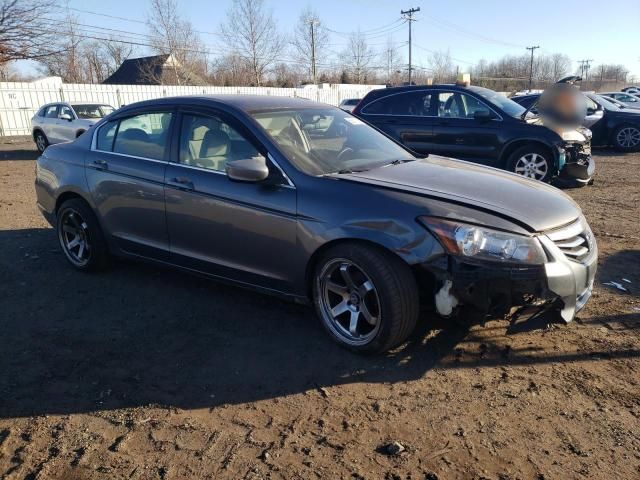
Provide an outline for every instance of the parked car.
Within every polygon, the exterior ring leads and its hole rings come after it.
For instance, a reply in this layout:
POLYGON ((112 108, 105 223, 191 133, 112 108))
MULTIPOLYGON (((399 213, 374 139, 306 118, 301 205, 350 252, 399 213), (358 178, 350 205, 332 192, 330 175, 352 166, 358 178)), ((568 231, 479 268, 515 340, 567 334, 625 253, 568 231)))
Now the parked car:
MULTIPOLYGON (((640 150, 640 110, 632 109, 614 99, 591 93, 586 93, 587 101, 587 114, 584 125, 592 131, 592 146, 611 146, 621 151, 635 151, 640 150)), ((514 97, 514 101, 518 102, 526 108, 532 108, 532 112, 540 95, 531 95, 520 97, 514 97)))
POLYGON ((527 115, 524 108, 501 94, 485 88, 454 85, 435 85, 383 89, 370 91, 354 110, 354 114, 420 154, 440 154, 508 170, 538 180, 548 182, 558 176, 564 180, 586 184, 590 181, 595 165, 590 153, 590 133, 587 129, 555 131, 543 125, 542 121, 533 115, 527 115))
POLYGON ((104 104, 72 104, 64 103, 49 103, 41 107, 31 120, 33 138, 39 151, 42 152, 51 144, 70 141, 78 137, 99 120, 115 110, 112 106, 104 104))
POLYGON ((631 87, 626 87, 620 90, 623 92, 630 93, 635 95, 640 94, 640 87, 634 86, 629 86, 631 87))
POLYGON ((72 266, 84 272, 104 267, 110 255, 145 259, 314 305, 324 327, 339 344, 359 352, 380 352, 401 344, 413 330, 419 316, 419 296, 431 301, 441 316, 506 314, 513 308, 547 310, 570 322, 590 297, 598 258, 595 239, 578 205, 560 190, 514 174, 466 162, 434 156, 419 159, 401 145, 341 109, 294 98, 245 96, 160 98, 123 107, 72 142, 50 146, 36 162, 37 205, 55 228, 61 249, 72 266))
POLYGON ((599 92, 598 95, 611 98, 626 105, 627 107, 636 109, 640 109, 640 97, 630 93, 620 92, 599 92))
POLYGON ((345 99, 340 102, 339 107, 343 110, 348 112, 352 112, 353 110, 361 100, 362 99, 356 98, 352 98, 350 99, 345 99))

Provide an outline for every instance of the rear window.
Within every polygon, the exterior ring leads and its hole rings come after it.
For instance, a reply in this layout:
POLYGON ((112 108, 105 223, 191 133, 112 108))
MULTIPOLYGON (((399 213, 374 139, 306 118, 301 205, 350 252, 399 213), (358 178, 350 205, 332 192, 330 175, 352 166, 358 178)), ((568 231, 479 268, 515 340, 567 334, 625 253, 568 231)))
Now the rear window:
POLYGON ((113 141, 115 137, 115 134, 118 123, 117 121, 111 121, 101 126, 97 133, 96 140, 96 149, 104 151, 112 151, 113 147, 113 141))
POLYGON ((171 117, 171 113, 167 112, 155 112, 153 113, 147 113, 127 118, 121 120, 113 146, 113 152, 122 154, 151 159, 163 160, 168 136, 171 117))

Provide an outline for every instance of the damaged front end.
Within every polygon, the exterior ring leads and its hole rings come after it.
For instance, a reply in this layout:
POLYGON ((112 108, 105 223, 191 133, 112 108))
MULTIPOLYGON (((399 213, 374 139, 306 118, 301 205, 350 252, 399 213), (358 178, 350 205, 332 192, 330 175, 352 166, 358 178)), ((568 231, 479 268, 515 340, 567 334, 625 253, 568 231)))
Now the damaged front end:
POLYGON ((595 168, 595 162, 591 154, 591 143, 592 133, 589 129, 582 127, 575 129, 558 132, 563 139, 563 143, 559 148, 560 152, 559 179, 561 181, 582 184, 586 184, 591 182, 595 168))
POLYGON ((528 318, 539 313, 550 311, 555 313, 558 320, 570 322, 591 296, 597 261, 597 247, 591 231, 582 217, 571 224, 536 236, 526 237, 474 226, 463 225, 446 220, 421 218, 422 222, 439 238, 448 253, 417 266, 419 278, 428 278, 436 311, 440 316, 449 317, 457 315, 472 316, 474 321, 482 322, 488 318, 508 318, 514 321, 528 318))

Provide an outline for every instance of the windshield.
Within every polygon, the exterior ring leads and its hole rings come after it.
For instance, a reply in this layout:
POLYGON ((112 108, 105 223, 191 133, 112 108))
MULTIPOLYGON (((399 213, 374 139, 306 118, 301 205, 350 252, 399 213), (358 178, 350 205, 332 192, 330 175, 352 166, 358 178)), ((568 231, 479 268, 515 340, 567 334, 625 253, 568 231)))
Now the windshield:
POLYGON ((373 128, 356 118, 336 108, 306 108, 291 110, 277 110, 253 112, 251 115, 275 142, 293 165, 305 173, 312 175, 368 170, 397 161, 408 161, 416 159, 409 152, 373 128))
POLYGON ((80 105, 73 105, 73 108, 78 118, 83 119, 99 119, 104 117, 113 112, 114 108, 108 105, 90 104, 82 104, 80 105))
POLYGON ((470 90, 481 96, 486 100, 499 108, 509 115, 516 118, 520 118, 524 112, 525 108, 503 95, 492 90, 480 87, 469 87, 470 90))

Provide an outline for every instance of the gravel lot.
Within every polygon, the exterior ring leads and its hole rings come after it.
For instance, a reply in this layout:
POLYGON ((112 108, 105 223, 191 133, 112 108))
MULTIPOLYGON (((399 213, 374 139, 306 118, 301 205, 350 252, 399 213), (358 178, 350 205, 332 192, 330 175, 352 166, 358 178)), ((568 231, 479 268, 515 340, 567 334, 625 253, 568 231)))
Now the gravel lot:
POLYGON ((465 331, 424 318, 420 331, 408 345, 386 356, 363 358, 342 350, 328 339, 310 309, 193 277, 140 264, 120 262, 103 275, 77 274, 65 261, 52 230, 36 210, 33 190, 35 150, 31 142, 0 144, 0 479, 135 479, 229 478, 340 479, 640 479, 640 155, 597 151, 597 174, 594 186, 569 192, 584 209, 598 240, 601 255, 595 295, 575 323, 508 334, 508 322, 499 319, 465 331), (601 283, 610 280, 622 282, 631 292, 623 293, 601 283), (393 455, 385 447, 396 440, 405 450, 393 455))

